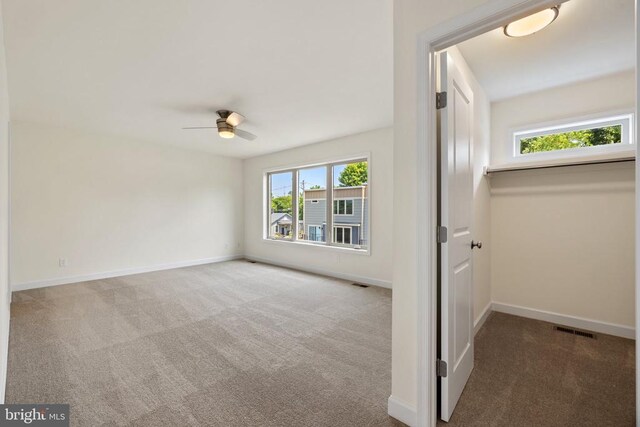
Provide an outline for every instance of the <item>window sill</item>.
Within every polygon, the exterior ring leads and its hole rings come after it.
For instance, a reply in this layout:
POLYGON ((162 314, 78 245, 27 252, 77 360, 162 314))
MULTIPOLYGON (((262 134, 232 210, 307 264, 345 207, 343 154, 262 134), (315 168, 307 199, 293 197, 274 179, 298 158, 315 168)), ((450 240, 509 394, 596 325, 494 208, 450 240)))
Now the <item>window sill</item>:
POLYGON ((522 161, 499 165, 486 166, 482 174, 487 175, 500 172, 553 168, 562 167, 610 163, 614 163, 634 161, 637 153, 633 150, 623 151, 613 154, 606 155, 570 157, 532 161, 522 161))
POLYGON ((348 247, 344 247, 321 244, 312 243, 301 241, 292 241, 290 240, 263 238, 263 242, 279 245, 289 245, 309 247, 318 248, 321 250, 325 250, 338 252, 348 254, 352 254, 362 256, 370 256, 370 249, 357 249, 348 247))

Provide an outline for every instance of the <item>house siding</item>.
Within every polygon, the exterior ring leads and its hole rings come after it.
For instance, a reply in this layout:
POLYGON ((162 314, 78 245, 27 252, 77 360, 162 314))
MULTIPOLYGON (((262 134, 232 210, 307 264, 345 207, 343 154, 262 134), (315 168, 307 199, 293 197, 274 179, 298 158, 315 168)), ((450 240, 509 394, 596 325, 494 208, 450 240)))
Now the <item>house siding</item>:
POLYGON ((308 233, 308 225, 314 225, 321 226, 326 223, 326 200, 318 200, 318 203, 311 203, 312 198, 311 200, 305 200, 304 205, 304 212, 305 216, 304 220, 305 224, 305 234, 308 233))
MULTIPOLYGON (((368 245, 367 237, 369 234, 368 213, 369 207, 368 198, 362 199, 363 188, 359 187, 355 188, 336 189, 335 196, 335 200, 353 200, 353 215, 334 215, 333 220, 334 226, 339 225, 352 226, 352 234, 351 238, 352 242, 358 242, 361 235, 365 240, 359 244, 368 245)), ((326 199, 321 197, 326 196, 326 190, 313 190, 305 192, 304 213, 304 232, 307 239, 309 233, 308 226, 314 225, 323 227, 323 236, 325 235, 326 217, 326 199), (317 200, 317 203, 312 203, 312 200, 317 200)))

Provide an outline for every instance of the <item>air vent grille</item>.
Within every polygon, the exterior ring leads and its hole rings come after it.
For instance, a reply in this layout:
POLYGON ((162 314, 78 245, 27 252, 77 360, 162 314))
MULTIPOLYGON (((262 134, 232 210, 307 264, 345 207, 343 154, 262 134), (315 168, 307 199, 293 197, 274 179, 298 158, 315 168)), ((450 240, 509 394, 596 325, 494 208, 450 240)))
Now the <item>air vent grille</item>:
POLYGON ((563 326, 555 325, 554 328, 557 331, 569 334, 576 335, 592 339, 596 339, 596 335, 594 333, 586 331, 579 330, 563 326))

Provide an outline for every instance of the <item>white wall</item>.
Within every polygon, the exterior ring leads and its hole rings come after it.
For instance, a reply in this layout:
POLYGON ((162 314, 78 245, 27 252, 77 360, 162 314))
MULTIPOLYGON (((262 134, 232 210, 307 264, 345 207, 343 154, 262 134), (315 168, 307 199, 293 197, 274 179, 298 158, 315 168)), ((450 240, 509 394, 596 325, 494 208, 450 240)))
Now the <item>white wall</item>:
POLYGON ((554 121, 568 119, 611 111, 622 110, 633 110, 635 99, 635 74, 632 70, 600 78, 528 94, 492 103, 491 108, 491 135, 492 139, 491 160, 491 165, 499 165, 507 162, 513 146, 510 133, 514 128, 554 121))
POLYGON ((634 327, 635 317, 634 247, 635 215, 634 163, 622 163, 533 171, 500 173, 492 177, 492 293, 494 302, 507 304, 630 327, 634 327))
POLYGON ((9 104, 3 26, 1 4, 0 5, 0 403, 4 403, 5 393, 10 311, 10 296, 8 271, 9 267, 9 223, 8 219, 9 213, 8 209, 9 203, 9 136, 8 132, 9 114, 9 104))
POLYGON ((473 222, 472 226, 473 240, 482 242, 483 247, 473 251, 474 324, 478 323, 491 302, 491 206, 489 180, 483 173, 483 168, 487 165, 490 155, 490 102, 485 92, 456 46, 447 50, 452 57, 455 65, 462 74, 474 94, 473 125, 473 138, 472 142, 473 158, 473 222))
MULTIPOLYGON (((494 302, 519 306, 630 327, 634 327, 635 311, 634 305, 635 285, 634 279, 635 181, 633 163, 624 163, 541 170, 525 172, 501 172, 491 176, 492 200, 492 293, 494 302)), ((635 76, 633 70, 599 79, 521 96, 492 104, 492 156, 495 163, 504 161, 505 147, 510 148, 509 128, 619 109, 633 109, 635 101, 635 76)))
POLYGON ((86 276, 111 272, 126 273, 132 270, 173 265, 177 263, 224 258, 242 253, 243 227, 242 160, 221 157, 149 143, 91 134, 30 123, 12 123, 11 218, 12 251, 11 282, 14 289, 44 284, 76 281, 86 276), (59 267, 59 258, 65 258, 69 264, 65 267, 59 267))
MULTIPOLYGON (((436 25, 487 2, 487 0, 403 0, 394 2, 394 234, 398 235, 407 229, 415 229, 417 225, 417 205, 416 201, 417 187, 417 107, 418 103, 417 58, 417 43, 419 34, 436 25)), ((417 259, 415 234, 410 234, 404 239, 394 242, 393 262, 392 369, 392 395, 395 401, 414 414, 417 406, 417 265, 428 261, 417 259)))
MULTIPOLYGON (((387 128, 345 137, 272 154, 248 159, 244 161, 245 221, 245 254, 248 258, 301 268, 311 271, 325 272, 353 280, 391 288, 392 254, 393 202, 393 129, 387 128), (370 153, 370 200, 371 204, 370 217, 371 225, 370 256, 331 248, 293 244, 286 242, 263 241, 263 216, 264 209, 263 180, 265 169, 309 164, 361 154, 366 152, 370 153)), ((402 231, 400 240, 412 234, 411 228, 402 231)))

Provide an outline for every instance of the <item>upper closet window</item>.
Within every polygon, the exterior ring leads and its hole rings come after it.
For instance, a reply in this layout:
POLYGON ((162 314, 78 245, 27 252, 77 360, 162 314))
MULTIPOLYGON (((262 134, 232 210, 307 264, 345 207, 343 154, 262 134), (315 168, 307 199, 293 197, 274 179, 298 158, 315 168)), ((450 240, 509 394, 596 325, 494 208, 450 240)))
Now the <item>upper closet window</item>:
POLYGON ((579 156, 629 150, 633 141, 633 114, 599 116, 595 119, 566 121, 552 126, 543 126, 532 129, 521 130, 513 132, 514 158, 527 159, 560 157, 567 156, 579 156))

